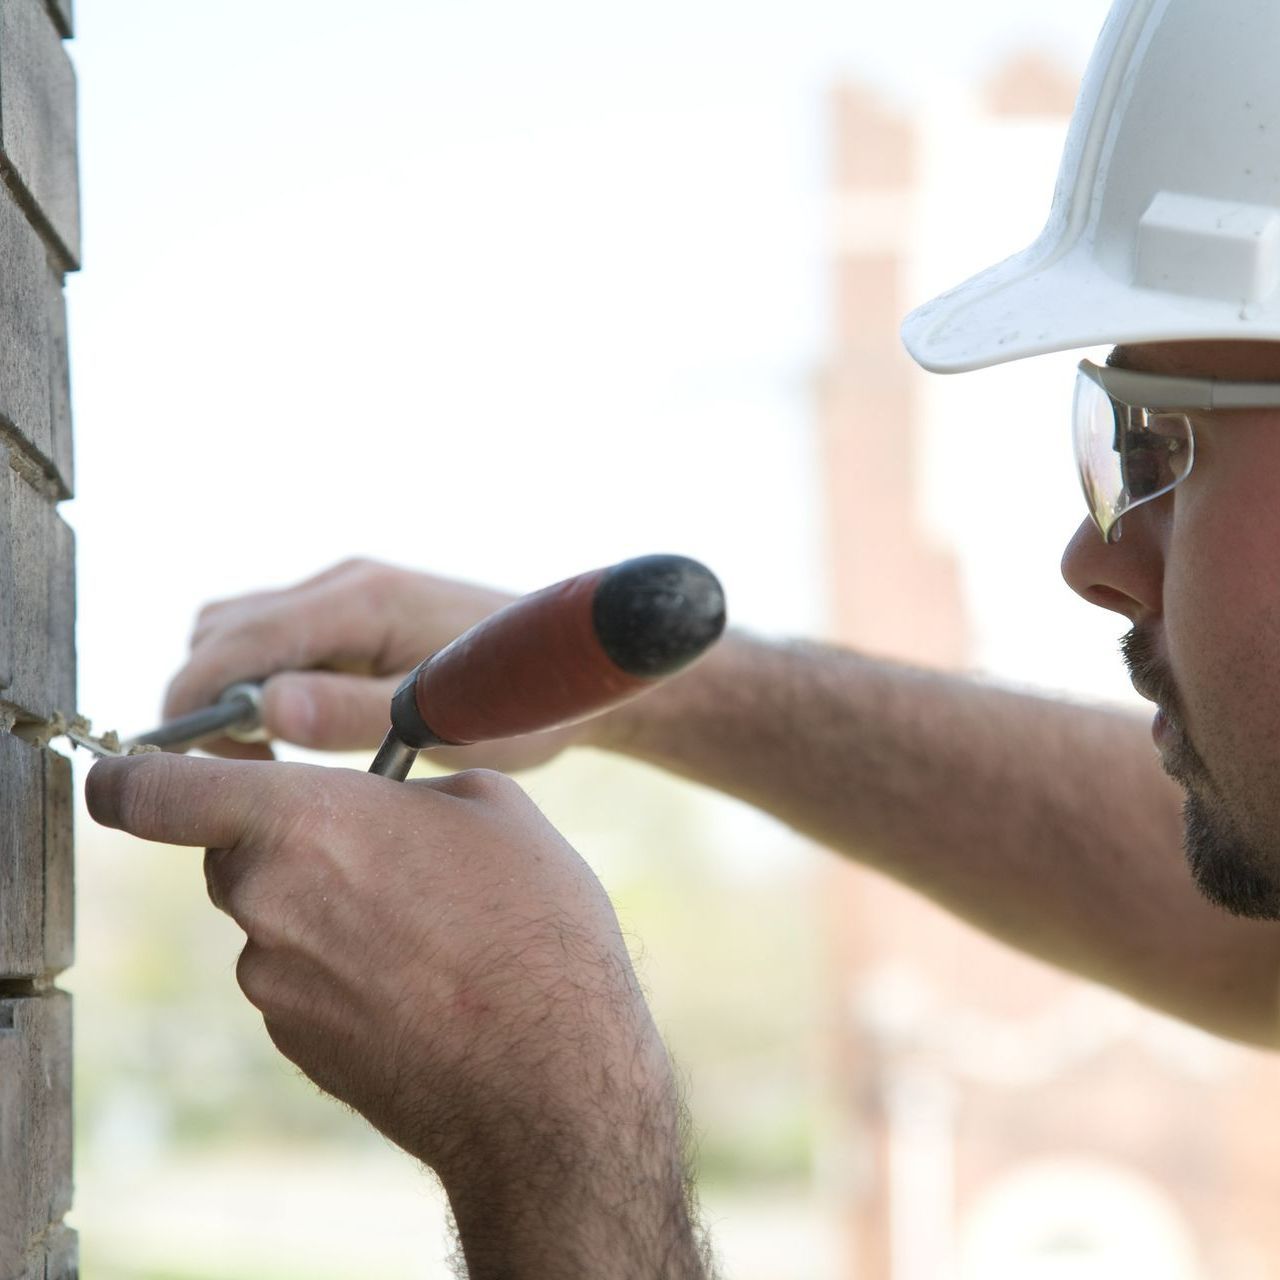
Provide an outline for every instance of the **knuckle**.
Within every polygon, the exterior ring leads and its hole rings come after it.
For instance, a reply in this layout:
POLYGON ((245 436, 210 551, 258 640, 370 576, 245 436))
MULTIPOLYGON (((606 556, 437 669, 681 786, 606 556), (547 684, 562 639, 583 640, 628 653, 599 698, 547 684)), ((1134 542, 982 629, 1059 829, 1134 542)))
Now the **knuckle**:
POLYGON ((215 619, 218 614, 224 611, 229 602, 223 599, 207 602, 198 609, 195 619, 195 627, 197 631, 215 619))
POLYGON ((473 768, 457 774, 451 779, 453 793, 459 797, 484 802, 499 802, 524 793, 519 785, 507 775, 496 770, 484 768, 473 768))
POLYGON ((205 854, 203 867, 207 893, 214 906, 226 912, 225 881, 225 868, 227 849, 207 849, 205 854))
POLYGON ((245 927, 246 908, 251 899, 246 890, 247 874, 242 866, 237 866, 230 850, 207 850, 205 862, 206 885, 210 899, 217 908, 223 911, 245 927))
POLYGON ((235 973, 237 983, 248 1000, 260 1009, 269 1004, 272 985, 270 978, 270 969, 265 956, 253 943, 249 941, 242 950, 237 961, 235 973))
POLYGON ((389 566, 368 557, 356 556, 342 561, 333 572, 334 578, 355 580, 357 584, 376 582, 388 572, 389 566))
POLYGON ((222 633, 234 619, 237 613, 236 607, 241 601, 229 598, 208 603, 201 607, 197 613, 190 633, 189 648, 193 650, 200 648, 222 633))
POLYGON ((252 933, 261 896, 256 883, 261 874, 254 865, 251 852, 245 849, 222 848, 205 850, 204 870, 207 893, 213 905, 231 917, 248 933, 252 933))
POLYGON ((362 562, 358 577, 358 586, 369 608, 379 609, 386 606, 395 596, 399 589, 400 570, 381 562, 367 560, 362 562))
POLYGON ((288 934, 277 901, 263 883, 261 875, 250 872, 229 878, 217 886, 222 908, 244 931, 252 943, 265 950, 286 944, 288 934))

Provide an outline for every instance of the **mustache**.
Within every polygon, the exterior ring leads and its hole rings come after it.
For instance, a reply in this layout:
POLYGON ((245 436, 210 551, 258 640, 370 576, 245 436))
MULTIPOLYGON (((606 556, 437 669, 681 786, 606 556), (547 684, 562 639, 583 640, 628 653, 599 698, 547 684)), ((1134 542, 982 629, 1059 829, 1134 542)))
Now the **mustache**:
POLYGON ((1154 639, 1150 632, 1137 625, 1120 640, 1121 654, 1135 688, 1140 695, 1156 703, 1168 717, 1178 723, 1182 722, 1180 700, 1175 682, 1168 668, 1157 654, 1154 639))

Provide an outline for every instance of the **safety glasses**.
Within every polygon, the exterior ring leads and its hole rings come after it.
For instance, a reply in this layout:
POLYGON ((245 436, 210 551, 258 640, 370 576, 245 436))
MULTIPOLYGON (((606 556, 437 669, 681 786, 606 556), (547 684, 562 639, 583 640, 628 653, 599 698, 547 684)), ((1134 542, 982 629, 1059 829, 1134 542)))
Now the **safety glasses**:
POLYGON ((1191 417, 1214 409, 1280 407, 1280 383, 1242 382, 1182 377, 1096 365, 1083 360, 1078 367, 1074 401, 1073 437, 1076 460, 1090 516, 1107 543, 1120 539, 1120 519, 1125 513, 1172 490, 1192 470, 1195 448, 1191 417))

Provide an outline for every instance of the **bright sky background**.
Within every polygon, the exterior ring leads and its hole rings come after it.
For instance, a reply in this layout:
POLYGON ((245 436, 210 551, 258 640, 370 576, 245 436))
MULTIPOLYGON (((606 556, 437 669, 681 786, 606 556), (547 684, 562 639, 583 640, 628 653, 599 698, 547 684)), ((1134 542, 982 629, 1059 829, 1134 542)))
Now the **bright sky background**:
MULTIPOLYGON (((1079 71, 1105 14, 1103 0, 895 0, 648 0, 643 4, 531 0, 77 0, 85 270, 69 284, 79 496, 64 509, 79 534, 80 706, 101 729, 150 726, 199 604, 211 598, 295 580, 352 554, 368 555, 525 590, 631 554, 670 549, 704 557, 724 578, 735 620, 779 634, 820 630, 824 611, 813 448, 814 375, 827 352, 829 272, 827 90, 841 75, 873 80, 907 109, 983 76, 1019 47, 1042 46, 1079 71)), ((1066 447, 1069 361, 939 383, 923 482, 930 522, 961 556, 983 665, 1011 678, 1118 694, 1126 685, 1112 642, 1119 628, 1073 600, 1057 578, 1057 551, 1083 512, 1066 447), (1021 472, 1005 468, 1010 429, 1019 429, 1021 472)), ((957 159, 954 182, 932 194, 919 296, 1025 244, 1047 213, 1054 161, 1016 151, 957 159)), ((747 820, 722 843, 742 863, 758 829, 747 820)))
MULTIPOLYGON (((812 374, 824 355, 827 319, 825 91, 840 74, 870 78, 907 105, 935 94, 940 81, 980 77, 1014 48, 1038 43, 1079 70, 1105 13, 1101 0, 940 2, 650 0, 644 5, 502 0, 220 0, 215 6, 144 0, 79 0, 73 55, 80 73, 86 270, 70 283, 79 498, 64 509, 79 532, 81 705, 101 728, 139 729, 153 720, 164 682, 181 658, 194 609, 207 598, 294 580, 349 554, 366 554, 523 589, 631 554, 670 549, 702 556, 723 575, 736 619, 781 633, 818 628, 821 609, 810 436, 812 374)), ((987 578, 985 629, 1016 628, 1022 652, 1045 658, 1051 684, 1066 652, 987 578)), ((973 219, 999 195, 979 188, 954 193, 973 219)), ((1065 434, 1065 383, 1043 426, 1065 434)), ((1036 187, 1030 235, 1041 221, 1049 191, 1036 187)), ((1117 666, 1107 639, 1097 670, 1117 666)))

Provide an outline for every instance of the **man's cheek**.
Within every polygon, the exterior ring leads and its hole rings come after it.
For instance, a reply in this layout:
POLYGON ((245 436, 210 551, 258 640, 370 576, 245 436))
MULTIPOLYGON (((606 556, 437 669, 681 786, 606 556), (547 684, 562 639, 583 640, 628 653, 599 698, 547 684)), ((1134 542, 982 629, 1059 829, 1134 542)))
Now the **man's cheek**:
POLYGON ((1217 583, 1208 582, 1196 593, 1194 606, 1180 607, 1177 593, 1167 599, 1166 630, 1170 664, 1179 691, 1186 732, 1220 797, 1246 825, 1271 825, 1280 819, 1280 674, 1280 613, 1262 605, 1257 594, 1250 596, 1225 576, 1217 583))
POLYGON ((1238 667, 1242 656, 1233 650, 1238 638, 1231 627, 1223 625, 1224 600, 1218 597, 1219 586, 1208 573, 1198 573, 1197 557, 1170 558, 1163 594, 1163 634, 1165 654, 1176 691, 1183 728, 1195 750, 1210 764, 1208 748, 1220 737, 1220 724, 1231 687, 1223 674, 1238 667))

